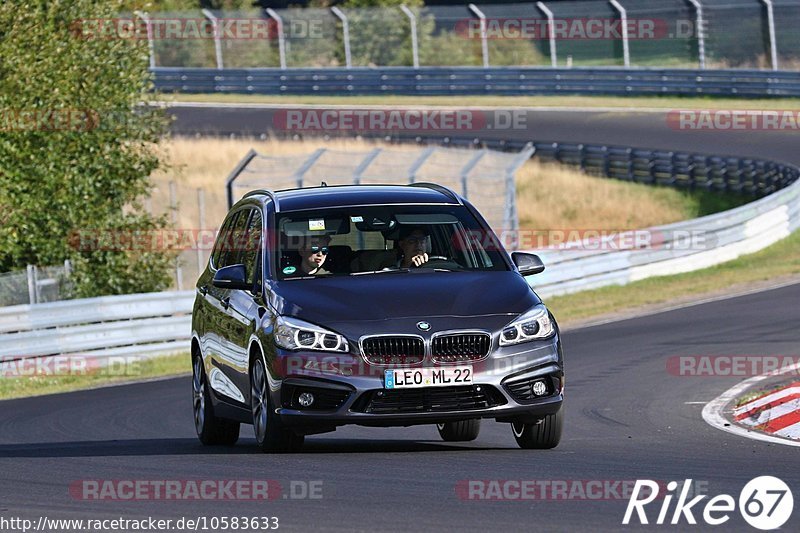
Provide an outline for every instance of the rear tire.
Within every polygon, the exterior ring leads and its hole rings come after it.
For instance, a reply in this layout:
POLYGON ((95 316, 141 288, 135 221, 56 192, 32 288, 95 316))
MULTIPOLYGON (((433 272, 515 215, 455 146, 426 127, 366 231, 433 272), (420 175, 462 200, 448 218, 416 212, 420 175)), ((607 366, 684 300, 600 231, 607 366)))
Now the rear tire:
POLYGON ((524 449, 551 449, 556 447, 559 443, 561 438, 564 416, 564 410, 562 407, 556 414, 546 415, 538 424, 516 423, 511 423, 512 431, 518 445, 524 449))
POLYGON ((193 403, 193 410, 196 432, 201 443, 205 445, 233 445, 238 441, 240 430, 240 423, 215 416, 203 364, 202 357, 198 355, 193 359, 193 376, 192 381, 193 403))
POLYGON ((480 430, 480 419, 467 420, 437 424, 437 428, 442 439, 447 442, 460 442, 473 441, 478 437, 480 430))
POLYGON ((258 358, 253 364, 251 370, 251 408, 253 415, 253 423, 256 440, 259 447, 264 453, 283 453, 299 451, 304 442, 304 436, 297 434, 283 424, 279 416, 275 414, 268 387, 266 371, 262 359, 258 358))

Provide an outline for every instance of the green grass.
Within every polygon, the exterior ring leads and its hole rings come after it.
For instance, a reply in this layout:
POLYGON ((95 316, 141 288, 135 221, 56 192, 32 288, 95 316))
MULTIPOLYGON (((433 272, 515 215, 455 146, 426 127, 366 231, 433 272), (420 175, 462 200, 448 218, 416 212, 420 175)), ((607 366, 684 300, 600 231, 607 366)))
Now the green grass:
POLYGON ((191 371, 191 365, 188 353, 182 354, 157 357, 134 362, 125 366, 125 370, 113 369, 67 375, 44 375, 32 377, 6 377, 0 372, 0 399, 4 399, 24 397, 86 389, 110 384, 144 380, 143 379, 185 374, 191 371))
POLYGON ((681 297, 698 296, 754 282, 767 281, 780 277, 800 274, 800 231, 765 249, 713 267, 688 273, 650 278, 622 286, 613 286, 546 299, 546 303, 562 324, 591 318, 610 313, 633 309, 648 305, 667 303, 681 297))
MULTIPOLYGON (((682 297, 703 295, 749 283, 774 279, 779 277, 800 274, 800 232, 796 232, 789 237, 763 250, 714 267, 684 274, 651 278, 623 286, 615 286, 546 299, 546 303, 558 318, 561 325, 610 313, 636 309, 642 306, 669 302, 682 297)), ((133 375, 117 376, 94 374, 83 376, 36 377, 30 378, 0 378, 0 399, 14 398, 78 390, 101 386, 106 384, 140 380, 150 378, 186 374, 190 372, 188 353, 149 359, 140 363, 133 375)))
POLYGON ((645 107, 671 109, 729 109, 786 110, 796 109, 800 102, 799 98, 753 99, 701 97, 653 96, 530 96, 392 96, 328 96, 213 94, 180 94, 156 94, 158 100, 182 102, 243 103, 254 103, 296 105, 302 104, 359 106, 360 105, 402 105, 516 107, 645 107))

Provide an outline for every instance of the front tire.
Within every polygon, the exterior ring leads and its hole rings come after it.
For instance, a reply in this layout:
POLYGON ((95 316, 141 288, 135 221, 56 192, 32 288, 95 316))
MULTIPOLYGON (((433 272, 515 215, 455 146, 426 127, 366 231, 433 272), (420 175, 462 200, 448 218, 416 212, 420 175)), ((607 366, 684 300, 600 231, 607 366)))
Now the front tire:
POLYGON ((281 422, 279 416, 275 414, 270 397, 266 372, 263 361, 259 358, 255 360, 251 370, 251 405, 255 435, 258 446, 264 453, 285 453, 299 450, 302 446, 304 441, 304 436, 295 433, 281 422))
POLYGON ((562 407, 557 413, 545 416, 540 422, 535 424, 521 423, 511 423, 512 431, 518 445, 524 449, 551 449, 556 447, 559 443, 561 438, 564 418, 564 410, 562 407))
POLYGON ((193 375, 192 384, 194 421, 197 435, 203 445, 233 445, 238 441, 240 430, 240 423, 215 416, 203 364, 202 357, 198 355, 193 359, 193 375))
POLYGON ((480 419, 467 420, 437 424, 438 431, 442 439, 447 442, 460 442, 473 441, 478 437, 480 430, 480 419))

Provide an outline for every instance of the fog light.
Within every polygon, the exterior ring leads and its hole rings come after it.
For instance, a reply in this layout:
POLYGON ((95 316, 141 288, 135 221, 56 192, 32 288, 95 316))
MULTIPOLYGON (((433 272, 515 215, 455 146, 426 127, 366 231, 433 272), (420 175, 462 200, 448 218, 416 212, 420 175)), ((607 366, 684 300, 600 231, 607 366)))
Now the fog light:
POLYGON ((304 392, 299 395, 298 400, 299 404, 303 407, 310 407, 314 402, 314 397, 312 393, 308 392, 304 392))
POLYGON ((547 391, 547 387, 543 381, 535 381, 532 386, 532 390, 533 394, 537 396, 541 396, 545 395, 547 391))

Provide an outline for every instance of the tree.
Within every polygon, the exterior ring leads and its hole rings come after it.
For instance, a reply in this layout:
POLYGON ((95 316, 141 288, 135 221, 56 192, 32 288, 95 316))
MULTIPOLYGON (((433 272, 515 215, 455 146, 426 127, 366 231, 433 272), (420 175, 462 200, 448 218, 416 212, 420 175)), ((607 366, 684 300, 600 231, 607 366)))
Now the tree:
POLYGON ((165 133, 168 123, 162 111, 141 104, 150 85, 146 39, 104 38, 86 31, 86 25, 117 18, 121 4, 88 0, 25 0, 0 4, 0 202, 3 215, 0 230, 0 272, 24 268, 26 264, 51 265, 71 259, 75 268, 75 297, 161 290, 169 284, 168 268, 174 255, 166 250, 96 250, 76 245, 75 234, 108 236, 121 232, 160 231, 166 222, 142 211, 141 200, 149 194, 149 176, 159 165, 158 143, 165 133))

